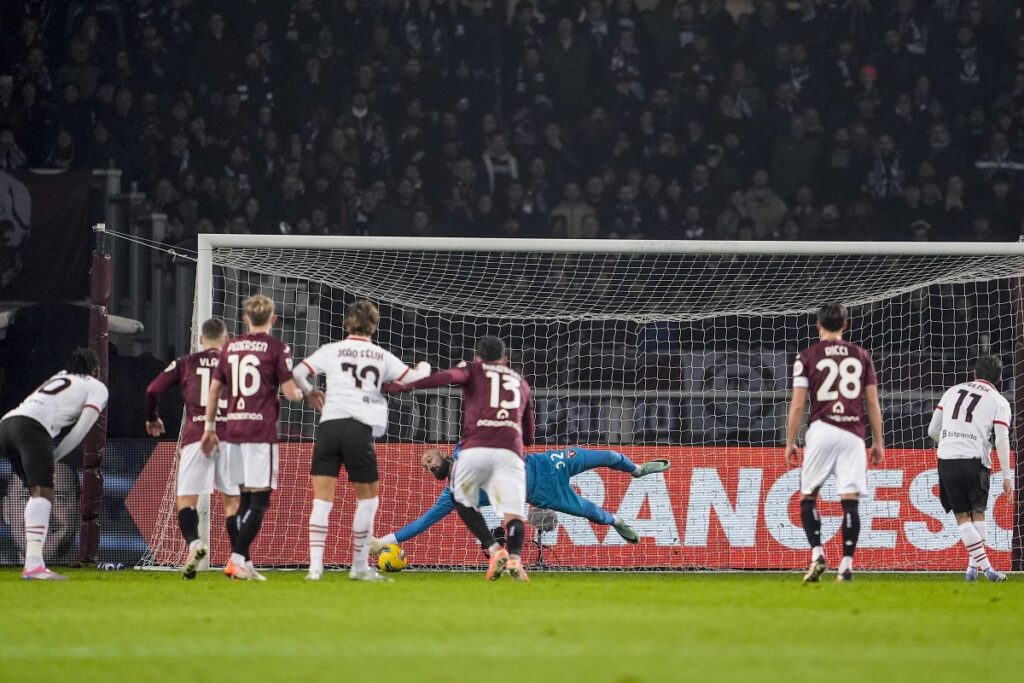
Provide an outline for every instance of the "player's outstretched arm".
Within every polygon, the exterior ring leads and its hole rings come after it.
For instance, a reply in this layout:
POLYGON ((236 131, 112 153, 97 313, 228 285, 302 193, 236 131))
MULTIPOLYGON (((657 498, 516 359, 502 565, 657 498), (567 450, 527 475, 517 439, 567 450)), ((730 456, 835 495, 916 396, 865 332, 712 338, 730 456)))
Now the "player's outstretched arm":
POLYGON ((407 368, 395 381, 402 384, 409 384, 426 378, 430 376, 432 367, 428 361, 421 361, 414 366, 407 368))
POLYGON ((402 543, 423 533, 454 511, 454 501, 450 488, 446 486, 432 507, 417 519, 403 527, 394 533, 395 543, 402 543))
POLYGON ((145 403, 146 411, 146 429, 148 434, 154 438, 162 435, 165 431, 165 427, 159 415, 159 399, 164 391, 180 383, 180 374, 177 367, 177 362, 170 365, 147 386, 145 403))
POLYGON ((67 455, 82 441, 97 419, 100 413, 101 407, 90 404, 83 409, 76 423, 68 434, 64 438, 54 452, 54 457, 55 461, 59 461, 67 455))
POLYGON ((879 465, 884 461, 884 447, 885 449, 882 415, 879 398, 878 387, 875 383, 866 386, 864 390, 869 422, 872 433, 872 445, 870 451, 870 464, 879 465))
POLYGON ((790 466, 797 466, 801 463, 796 445, 796 441, 803 419, 804 410, 808 391, 806 387, 795 386, 792 391, 791 402, 787 422, 787 431, 785 451, 785 457, 790 466))
POLYGON ((401 393, 418 389, 433 388, 455 385, 464 385, 469 381, 470 375, 468 368, 464 367, 458 367, 448 370, 440 371, 419 380, 410 383, 392 382, 386 383, 382 388, 383 393, 401 393))

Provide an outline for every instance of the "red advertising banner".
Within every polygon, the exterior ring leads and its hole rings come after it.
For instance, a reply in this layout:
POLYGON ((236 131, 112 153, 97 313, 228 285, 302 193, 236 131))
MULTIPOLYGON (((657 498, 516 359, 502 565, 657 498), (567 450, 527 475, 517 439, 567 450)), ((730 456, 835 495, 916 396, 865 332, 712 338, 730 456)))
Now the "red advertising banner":
MULTIPOLYGON (((673 463, 670 471, 638 479, 603 467, 583 473, 571 480, 582 496, 629 521, 642 538, 638 546, 627 545, 613 529, 560 514, 558 528, 541 536, 545 561, 552 566, 639 569, 800 569, 809 561, 806 539, 800 526, 798 500, 799 470, 786 467, 779 448, 664 447, 623 446, 620 450, 637 462, 666 457, 673 463)), ((858 568, 886 570, 958 570, 967 565, 955 519, 940 508, 934 450, 891 450, 882 466, 868 471, 869 494, 861 503, 861 532, 856 561, 858 568)), ((302 566, 308 563, 307 526, 311 503, 307 477, 312 444, 281 444, 280 484, 253 555, 258 564, 302 566)), ((377 448, 381 466, 381 504, 374 535, 386 534, 417 518, 434 503, 443 486, 418 466, 423 445, 379 444, 377 448)), ((174 444, 160 444, 128 497, 127 505, 160 564, 177 564, 185 555, 172 510, 156 507, 175 471, 174 444)), ((477 543, 453 514, 443 522, 403 545, 414 566, 476 566, 484 561, 477 543)), ((993 472, 989 503, 988 554, 995 567, 1009 570, 1013 507, 1001 494, 1002 473, 993 472)), ((351 551, 350 524, 354 501, 343 474, 332 515, 327 554, 328 563, 347 564, 351 551)), ((825 484, 819 504, 827 555, 833 565, 841 558, 841 508, 832 481, 825 484)), ((213 500, 212 563, 222 564, 229 553, 218 501, 213 500)), ((535 561, 538 550, 535 544, 527 549, 527 561, 535 561)), ((490 522, 498 521, 485 507, 490 522)))

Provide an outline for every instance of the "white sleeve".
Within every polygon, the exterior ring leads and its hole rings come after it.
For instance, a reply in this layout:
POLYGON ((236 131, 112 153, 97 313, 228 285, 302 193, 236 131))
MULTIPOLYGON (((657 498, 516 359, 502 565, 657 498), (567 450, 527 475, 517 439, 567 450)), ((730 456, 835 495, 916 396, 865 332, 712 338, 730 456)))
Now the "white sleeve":
POLYGON ((1009 456, 1010 447, 1009 436, 1009 430, 1007 426, 997 422, 994 426, 995 439, 995 443, 1001 471, 1007 476, 1010 471, 1009 456))
POLYGON ((59 461, 67 455, 79 445, 98 418, 100 411, 95 409, 95 405, 90 403, 84 407, 76 423, 70 431, 64 438, 54 452, 54 457, 55 461, 59 461))
POLYGON ((809 379, 806 373, 806 369, 800 356, 798 355, 793 365, 793 388, 809 388, 809 379))
POLYGON ((292 377, 296 384, 299 388, 303 396, 307 396, 312 392, 315 387, 309 380, 309 376, 315 376, 319 373, 317 365, 318 358, 321 354, 320 348, 309 357, 293 365, 292 370, 292 377))
POLYGON ((97 413, 102 412, 107 406, 109 395, 109 391, 106 386, 100 381, 92 382, 86 397, 86 408, 94 408, 97 413))
POLYGON ((941 434, 941 430, 943 419, 943 409, 940 404, 933 413, 930 424, 928 428, 928 434, 931 439, 937 443, 939 442, 941 434))
POLYGON ((419 362, 414 368, 407 366, 397 357, 389 352, 385 352, 385 375, 384 382, 395 381, 406 384, 422 379, 430 375, 431 369, 430 364, 425 361, 419 362))
POLYGON ((1010 448, 1009 439, 1009 428, 1012 421, 1010 403, 1003 398, 999 403, 995 417, 993 421, 993 426, 995 437, 995 444, 1000 464, 1000 468, 1004 473, 1004 475, 1010 471, 1009 459, 1009 452, 1010 448))
POLYGON ((300 362, 295 364, 293 375, 297 377, 301 368, 304 372, 303 377, 322 374, 325 370, 325 358, 326 354, 324 347, 320 347, 312 354, 300 362))

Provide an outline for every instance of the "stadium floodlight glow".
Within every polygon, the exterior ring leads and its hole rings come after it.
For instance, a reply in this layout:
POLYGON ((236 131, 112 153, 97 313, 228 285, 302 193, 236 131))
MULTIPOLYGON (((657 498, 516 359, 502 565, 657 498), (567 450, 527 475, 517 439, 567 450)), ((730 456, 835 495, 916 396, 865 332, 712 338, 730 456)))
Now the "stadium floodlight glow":
MULTIPOLYGON (((962 560, 955 523, 938 505, 933 447, 925 435, 931 412, 944 389, 966 378, 978 353, 999 353, 1008 368, 1001 389, 1018 409, 1024 403, 1024 243, 740 242, 199 235, 194 331, 210 315, 222 316, 233 333, 241 327, 241 300, 258 290, 275 298, 283 322, 275 329, 301 359, 322 343, 342 337, 341 312, 355 297, 371 297, 383 310, 377 341, 407 362, 425 360, 440 368, 471 358, 474 341, 483 334, 499 334, 511 349, 511 360, 535 389, 540 449, 580 444, 621 449, 636 461, 665 456, 674 462, 669 472, 639 479, 588 472, 573 481, 584 496, 633 522, 642 543, 627 547, 614 531, 559 514, 557 527, 543 534, 545 562, 551 566, 635 569, 672 568, 802 568, 807 558, 795 497, 798 474, 781 459, 792 361, 815 333, 811 314, 825 301, 838 300, 852 307, 849 338, 870 350, 878 370, 889 453, 886 463, 868 473, 871 493, 862 504, 862 534, 856 561, 861 569, 959 569, 962 560)), ((378 536, 414 519, 433 502, 441 486, 417 466, 424 444, 451 445, 459 436, 458 392, 437 390, 391 400, 389 433, 378 445, 382 471, 378 536)), ((306 562, 307 474, 316 416, 297 404, 282 407, 281 438, 300 442, 282 447, 281 487, 256 554, 284 567, 306 562)), ((448 520, 404 546, 412 566, 478 567, 483 556, 457 520, 448 520)), ((1020 566, 1022 517, 997 493, 1003 473, 993 473, 988 553, 998 567, 1020 566)), ((144 566, 171 567, 184 553, 173 515, 174 490, 172 469, 144 566)), ((838 560, 839 504, 826 483, 821 510, 828 553, 838 560)), ((227 548, 217 507, 206 522, 215 564, 225 561, 227 548)), ((349 551, 347 530, 333 522, 340 535, 330 545, 328 564, 344 561, 349 551)), ((335 507, 345 520, 352 503, 344 492, 335 507)), ((1017 420, 1015 444, 1024 437, 1017 420)), ((1024 476, 1015 477, 1018 496, 1024 476)))

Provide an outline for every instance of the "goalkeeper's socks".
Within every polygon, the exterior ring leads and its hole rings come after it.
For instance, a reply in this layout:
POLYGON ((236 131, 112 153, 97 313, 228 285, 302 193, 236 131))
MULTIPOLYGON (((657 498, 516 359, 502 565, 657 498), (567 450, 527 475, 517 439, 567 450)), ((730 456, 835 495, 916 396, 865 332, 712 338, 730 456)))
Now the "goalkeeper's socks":
POLYGON ((523 521, 518 519, 513 519, 506 525, 507 549, 511 557, 517 557, 521 556, 525 538, 525 527, 523 521))
POLYGON ((853 566, 853 557, 850 555, 844 555, 837 570, 837 574, 842 574, 846 572, 852 572, 853 566))
POLYGON ((25 538, 26 544, 24 569, 29 570, 44 566, 43 549, 47 534, 52 505, 51 501, 43 497, 31 497, 25 507, 24 512, 25 538))
POLYGON ((178 510, 178 518, 179 528, 184 539, 190 545, 199 538, 198 526, 199 522, 198 511, 193 507, 189 507, 178 510))
POLYGON ((357 572, 368 570, 369 541, 372 535, 373 523, 379 502, 377 497, 357 500, 355 513, 353 519, 353 557, 352 570, 357 572))
POLYGON ((821 524, 820 517, 816 508, 816 503, 815 499, 801 499, 800 504, 801 521, 810 547, 820 549, 821 545, 820 536, 821 524))
POLYGON ((333 502, 314 498, 309 523, 310 571, 323 572, 325 547, 328 530, 330 512, 333 506, 333 502))
POLYGON ((842 532, 844 553, 844 557, 852 557, 854 555, 859 537, 861 524, 859 512, 859 501, 845 499, 841 501, 843 512, 843 517, 842 532))
POLYGON ((991 568, 985 549, 985 544, 978 532, 973 523, 968 521, 959 526, 962 541, 971 559, 975 565, 983 571, 986 571, 991 568))

